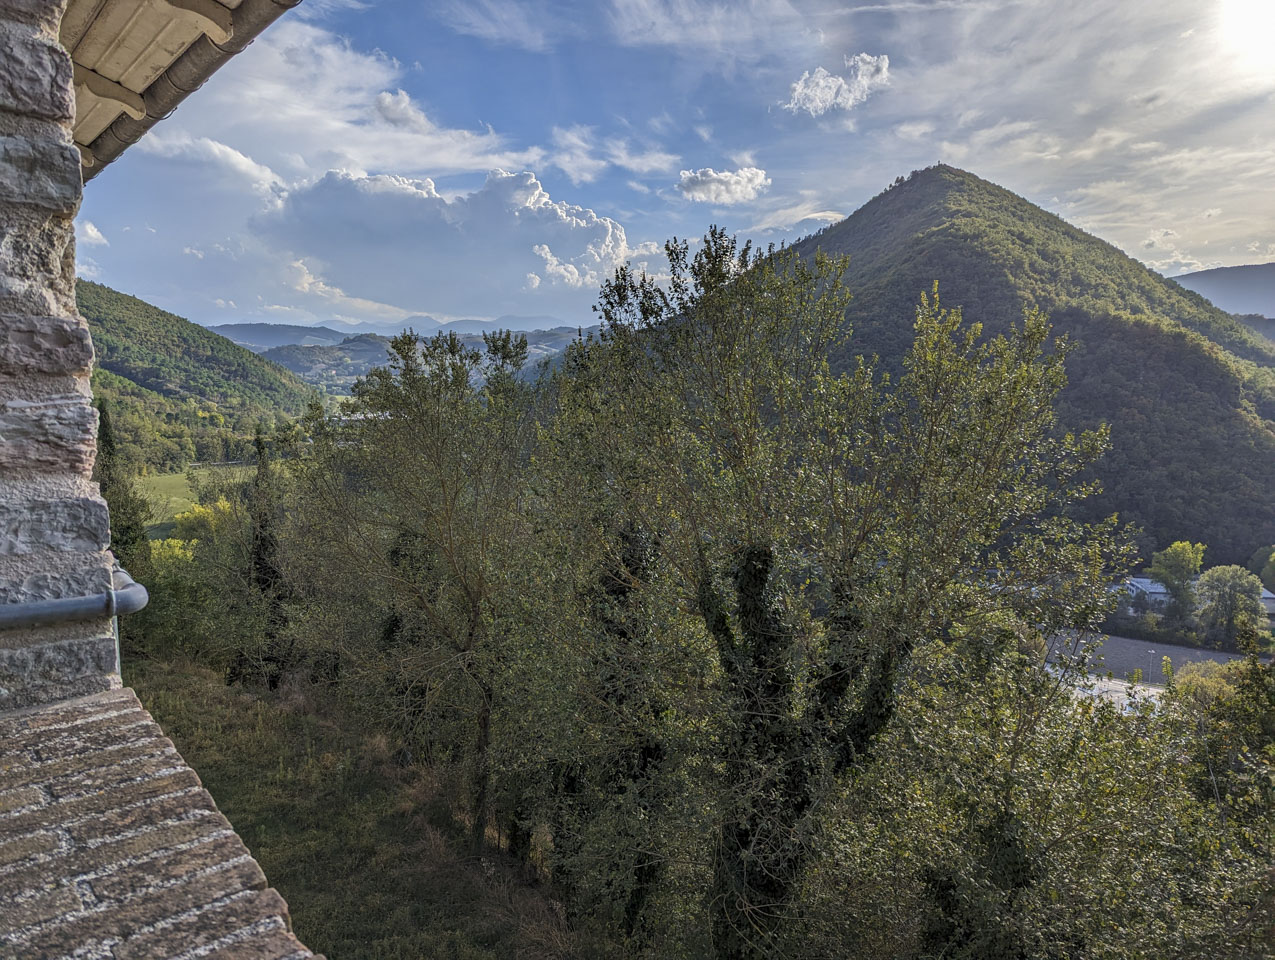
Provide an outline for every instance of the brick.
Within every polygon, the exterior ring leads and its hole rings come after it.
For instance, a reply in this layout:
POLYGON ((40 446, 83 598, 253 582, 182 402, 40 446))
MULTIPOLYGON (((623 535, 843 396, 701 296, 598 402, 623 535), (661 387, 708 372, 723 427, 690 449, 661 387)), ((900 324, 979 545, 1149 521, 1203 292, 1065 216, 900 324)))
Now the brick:
POLYGON ((172 847, 209 838, 212 834, 230 830, 227 821, 218 815, 205 815, 193 819, 158 826, 143 833, 90 848, 73 849, 36 864, 25 866, 0 876, 0 889, 17 892, 40 888, 50 876, 72 879, 107 869, 118 870, 131 869, 136 862, 172 847))
POLYGON ((303 956, 308 958, 313 956, 293 935, 281 928, 256 934, 200 956, 200 960, 282 960, 296 956, 303 956))
POLYGON ((86 397, 77 394, 34 401, 12 400, 0 404, 0 472, 10 469, 37 470, 89 474, 96 455, 97 414, 86 397))
MULTIPOLYGON (((149 929, 184 913, 206 907, 217 900, 252 890, 253 873, 237 865, 227 869, 191 878, 188 882, 153 891, 143 895, 50 927, 18 943, 18 949, 33 957, 55 957, 71 953, 88 941, 136 938, 153 942, 173 942, 163 935, 164 928, 154 931, 149 929)), ((196 944, 189 943, 167 955, 171 955, 196 944)), ((116 957, 123 955, 117 947, 116 957)))
MULTIPOLYGON (((231 834, 215 838, 207 842, 132 865, 91 880, 90 885, 95 896, 102 901, 121 900, 138 895, 149 889, 177 881, 192 874, 248 856, 248 852, 239 836, 231 834)), ((266 883, 264 875, 253 860, 242 860, 245 870, 255 878, 246 883, 245 889, 265 889, 266 883)))
POLYGON ((90 370, 94 359, 94 352, 87 326, 81 318, 66 316, 32 316, 25 314, 0 314, 0 368, 31 373, 48 374, 82 373, 90 370))
POLYGON ((278 918, 282 929, 287 929, 287 906, 277 892, 271 888, 242 897, 169 926, 134 938, 117 947, 115 953, 117 960, 164 960, 182 951, 213 943, 253 924, 273 918, 278 918))
MULTIPOLYGON (((6 819, 0 819, 0 831, 16 833, 33 830, 40 826, 55 824, 73 824, 83 819, 101 817, 127 805, 201 787, 200 781, 193 771, 187 769, 169 775, 127 784, 122 788, 94 792, 76 799, 51 802, 6 819)), ((36 788, 25 788, 42 797, 43 793, 36 788)), ((0 896, 4 895, 4 881, 0 877, 0 896)))
POLYGON ((15 207, 7 208, 0 202, 0 310, 9 313, 27 313, 40 316, 62 315, 73 316, 76 312, 74 293, 75 276, 74 227, 70 217, 50 217, 39 212, 15 207))
POLYGON ((66 218, 73 217, 78 209, 82 191, 80 154, 70 139, 32 139, 20 136, 0 136, 0 202, 27 205, 66 218))
POLYGON ((71 497, 53 500, 38 500, 0 504, 0 556, 53 552, 89 553, 106 550, 110 543, 110 527, 106 503, 99 497, 71 497))
POLYGON ((134 783, 175 773, 187 766, 174 749, 132 760, 116 766, 102 767, 41 784, 55 799, 86 797, 98 792, 125 789, 134 783))
POLYGON ((112 768, 145 758, 163 754, 176 757, 175 749, 167 738, 157 737, 133 743, 123 742, 112 748, 100 748, 87 756, 71 756, 41 764, 16 766, 6 769, 3 775, 7 785, 18 786, 30 784, 49 784, 51 789, 69 777, 78 778, 93 774, 100 768, 112 768))
POLYGON ((95 817, 82 819, 72 824, 63 824, 63 828, 76 844, 80 844, 105 839, 157 823, 189 816, 197 811, 217 814, 212 798, 205 790, 158 798, 146 803, 121 809, 95 817))
POLYGON ((69 886, 60 886, 20 901, 6 903, 4 910, 4 923, 7 929, 14 932, 82 909, 83 903, 74 889, 69 886))
POLYGON ((53 120, 71 120, 74 116, 75 103, 72 85, 72 69, 70 57, 54 39, 31 27, 11 25, 0 29, 0 45, 6 52, 0 63, 0 106, 11 112, 53 120))
POLYGON ((142 706, 131 689, 119 689, 105 693, 72 701, 52 704, 16 715, 0 716, 0 737, 7 745, 13 738, 37 731, 95 721, 110 714, 116 714, 128 710, 142 712, 142 706))
MULTIPOLYGON (((45 795, 42 790, 35 786, 28 786, 13 790, 6 790, 0 793, 0 816, 25 807, 42 804, 45 800, 45 795)), ((0 820, 0 830, 8 832, 12 820, 0 820)))
POLYGON ((59 845, 59 839, 56 834, 48 831, 43 831, 0 841, 0 866, 6 866, 37 855, 56 851, 59 845))
POLYGON ((25 745, 27 752, 36 760, 44 762, 83 755, 122 743, 134 743, 163 736, 159 726, 143 714, 134 713, 119 718, 122 722, 109 726, 96 724, 73 728, 69 731, 58 731, 56 735, 25 745))

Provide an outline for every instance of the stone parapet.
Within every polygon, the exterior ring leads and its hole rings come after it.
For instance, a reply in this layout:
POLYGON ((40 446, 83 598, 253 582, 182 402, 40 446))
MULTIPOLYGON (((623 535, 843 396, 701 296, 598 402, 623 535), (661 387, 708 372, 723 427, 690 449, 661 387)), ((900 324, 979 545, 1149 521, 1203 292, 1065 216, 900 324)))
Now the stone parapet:
POLYGON ((0 716, 0 956, 55 958, 94 957, 103 960, 180 957, 255 958, 262 960, 304 960, 315 956, 293 937, 288 909, 190 768, 129 690, 118 690, 0 716))
MULTIPOLYGON (((0 0, 0 604, 10 611, 23 604, 111 593, 109 527, 106 507, 90 477, 96 453, 97 412, 92 408, 89 382, 93 353, 88 331, 75 306, 74 218, 82 195, 80 156, 71 136, 75 110, 72 60, 57 38, 65 3, 54 0, 0 0)), ((118 688, 118 661, 108 603, 79 622, 0 629, 0 711, 118 688)))

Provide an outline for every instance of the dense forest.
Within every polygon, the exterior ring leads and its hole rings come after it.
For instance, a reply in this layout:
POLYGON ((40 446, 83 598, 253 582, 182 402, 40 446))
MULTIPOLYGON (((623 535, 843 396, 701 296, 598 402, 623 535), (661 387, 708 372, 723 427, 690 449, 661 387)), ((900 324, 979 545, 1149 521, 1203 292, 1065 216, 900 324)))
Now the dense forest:
POLYGON ((77 304, 90 329, 96 353, 96 366, 92 383, 95 396, 109 402, 121 457, 136 468, 165 472, 184 469, 191 461, 220 461, 245 457, 257 424, 279 425, 300 415, 312 391, 288 371, 206 329, 135 298, 82 279, 76 286, 77 304))
MULTIPOLYGON (((1086 505, 1100 497, 1116 428, 1068 431, 1056 405, 1084 348, 1056 340, 1041 313, 1016 311, 1012 330, 993 307, 1002 277, 964 311, 947 308, 959 299, 896 274, 912 320, 879 323, 900 349, 882 362, 854 356, 843 322, 869 299, 841 259, 744 248, 715 230, 695 249, 671 242, 668 287, 621 269, 599 294, 600 332, 576 339, 558 366, 532 377, 523 335, 399 337, 334 416, 314 405, 298 428, 257 433, 253 475, 207 482, 171 538, 147 548, 152 605, 127 625, 126 659, 193 662, 270 703, 314 704, 405 770, 424 771, 454 840, 491 876, 509 868, 551 903, 555 937, 526 945, 526 956, 693 958, 1269 958, 1275 933, 1271 784, 1275 769, 1275 673, 1257 658, 1255 624, 1235 622, 1237 646, 1251 655, 1222 670, 1174 677, 1160 696, 1115 704, 1092 694, 1083 639, 1114 607, 1109 585, 1136 555, 1121 524, 1086 505), (1062 640, 1067 650, 1046 670, 1046 645, 1062 640)), ((481 943, 400 938, 404 915, 426 923, 417 904, 394 905, 382 890, 348 908, 387 856, 371 854, 353 885, 332 876, 309 837, 287 864, 344 885, 325 913, 354 909, 367 941, 344 940, 328 919, 298 933, 330 957, 492 956, 481 943)), ((1196 329, 1151 317, 1148 342, 1194 348, 1214 333, 1247 358, 1203 347, 1190 354, 1202 395, 1234 385, 1232 413, 1263 388, 1254 345, 1201 307, 1196 329)), ((346 776, 359 760, 308 753, 296 783, 346 776)), ((297 724, 253 707, 255 734, 228 720, 235 737, 261 744, 297 724)), ((415 850, 433 826, 406 818, 396 843, 415 850)), ((283 759, 253 802, 278 808, 283 759)), ((381 774, 350 802, 370 804, 381 774)))
POLYGON ((1275 541, 1275 486, 1269 479, 1275 458, 1275 344, 1189 290, 1150 271, 1115 248, 1004 189, 958 169, 940 164, 902 179, 846 219, 795 245, 807 257, 817 250, 851 256, 846 280, 854 296, 846 313, 852 334, 840 353, 843 367, 859 356, 876 354, 895 370, 911 342, 911 321, 917 296, 937 281, 946 301, 959 304, 993 333, 1004 332, 1030 308, 1045 311, 1057 332, 1074 340, 1067 385, 1058 402, 1063 424, 1076 429, 1110 424, 1112 449, 1099 470, 1106 490, 1089 501, 1089 520, 1115 512, 1144 530, 1137 543, 1143 556, 1183 538, 1208 542, 1215 563, 1243 563, 1256 547, 1275 541))

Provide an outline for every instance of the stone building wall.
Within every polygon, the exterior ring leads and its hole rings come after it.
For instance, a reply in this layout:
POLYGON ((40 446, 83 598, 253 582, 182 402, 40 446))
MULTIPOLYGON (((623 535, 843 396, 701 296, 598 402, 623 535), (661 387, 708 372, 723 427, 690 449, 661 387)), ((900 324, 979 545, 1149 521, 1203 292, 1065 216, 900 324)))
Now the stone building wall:
MULTIPOLYGON (((57 39, 65 0, 0 0, 0 195, 0 605, 107 593, 112 588, 107 509, 90 477, 94 459, 97 416, 91 404, 89 378, 94 353, 86 325, 76 310, 74 224, 82 193, 80 156, 70 134, 75 108, 71 59, 57 39)), ((119 686, 116 644, 105 606, 99 619, 39 628, 0 630, 0 711, 92 693, 119 686)))

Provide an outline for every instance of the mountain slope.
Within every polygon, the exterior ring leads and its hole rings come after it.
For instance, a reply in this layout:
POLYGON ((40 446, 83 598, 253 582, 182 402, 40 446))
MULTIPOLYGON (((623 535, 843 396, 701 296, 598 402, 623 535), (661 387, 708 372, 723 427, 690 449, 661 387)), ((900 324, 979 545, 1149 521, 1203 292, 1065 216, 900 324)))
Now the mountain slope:
POLYGON ((192 460, 236 459, 242 456, 258 423, 274 424, 300 413, 313 391, 288 371, 217 334, 141 300, 96 283, 77 281, 77 303, 89 326, 97 356, 93 384, 95 395, 109 401, 122 454, 139 468, 182 469, 192 460))
POLYGON ((795 245, 806 255, 817 249, 852 257, 847 280, 855 296, 847 315, 853 329, 849 352, 878 355, 892 367, 910 344, 916 300, 938 280, 943 303, 962 307, 967 320, 982 322, 989 333, 1001 332, 1033 306, 1050 314, 1056 334, 1068 334, 1077 345, 1068 365, 1070 384, 1059 403, 1064 422, 1072 428, 1111 424, 1113 450, 1096 469, 1107 490, 1088 507, 1091 517, 1115 511, 1145 529, 1139 545, 1145 555, 1174 540, 1188 538, 1210 544, 1209 563, 1240 562, 1259 545, 1275 542, 1275 485, 1269 478, 1275 459, 1275 346, 1205 299, 1152 272, 1123 253, 1010 192, 966 172, 942 165, 918 172, 876 197, 852 216, 795 245))
POLYGON ((1275 262, 1264 264, 1216 268, 1183 275, 1174 278, 1178 284, 1205 297, 1222 310, 1239 315, 1257 315, 1275 321, 1275 262))

